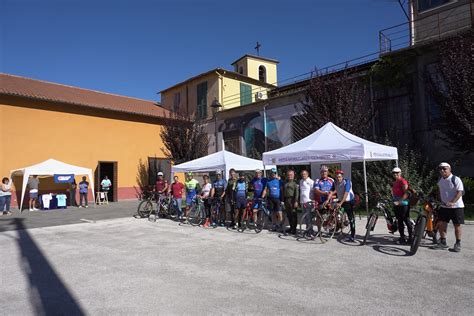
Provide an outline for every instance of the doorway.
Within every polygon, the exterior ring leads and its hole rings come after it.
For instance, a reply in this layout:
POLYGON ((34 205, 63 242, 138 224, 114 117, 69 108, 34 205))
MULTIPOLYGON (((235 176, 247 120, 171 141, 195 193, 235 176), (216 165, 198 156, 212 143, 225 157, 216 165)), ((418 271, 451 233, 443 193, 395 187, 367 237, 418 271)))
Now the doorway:
POLYGON ((118 200, 118 162, 108 161, 99 161, 95 172, 96 186, 96 192, 101 190, 100 186, 100 182, 107 176, 110 180, 112 184, 112 187, 108 194, 108 200, 111 202, 117 202, 118 200))

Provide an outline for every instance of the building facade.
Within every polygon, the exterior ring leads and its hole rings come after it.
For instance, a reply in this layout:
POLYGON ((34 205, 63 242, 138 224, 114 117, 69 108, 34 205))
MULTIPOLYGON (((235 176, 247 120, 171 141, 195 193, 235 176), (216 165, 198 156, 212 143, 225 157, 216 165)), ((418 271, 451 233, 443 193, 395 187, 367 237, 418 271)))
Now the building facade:
MULTIPOLYGON (((112 180, 113 185, 110 200, 133 199, 137 197, 139 177, 148 178, 140 181, 153 182, 154 175, 158 169, 170 173, 170 162, 164 156, 162 151, 163 145, 160 136, 161 125, 174 123, 165 117, 170 113, 154 102, 94 91, 37 80, 0 73, 0 175, 8 177, 11 170, 33 165, 51 158, 75 165, 90 168, 95 172, 96 183, 106 175, 112 180)), ((45 179, 40 186, 40 191, 51 192, 57 188, 50 179, 45 179)), ((20 188, 21 179, 14 179, 15 187, 20 188)))

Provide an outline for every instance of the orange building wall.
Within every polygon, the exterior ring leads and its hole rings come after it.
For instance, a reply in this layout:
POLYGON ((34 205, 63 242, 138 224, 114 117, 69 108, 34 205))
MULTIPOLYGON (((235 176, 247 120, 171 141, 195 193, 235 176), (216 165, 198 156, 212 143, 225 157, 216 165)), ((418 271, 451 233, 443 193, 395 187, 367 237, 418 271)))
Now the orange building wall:
POLYGON ((0 177, 9 176, 11 170, 35 164, 51 158, 71 164, 89 168, 94 172, 99 161, 118 161, 118 199, 127 199, 135 197, 136 177, 140 158, 146 163, 148 157, 164 158, 161 148, 164 147, 159 134, 161 128, 156 119, 143 119, 150 122, 142 122, 134 121, 133 115, 108 113, 100 110, 90 109, 82 110, 72 105, 59 105, 52 103, 24 99, 2 98, 0 102, 0 177), (58 106, 71 108, 73 113, 57 112, 58 106), (104 117, 113 115, 118 117, 104 117))

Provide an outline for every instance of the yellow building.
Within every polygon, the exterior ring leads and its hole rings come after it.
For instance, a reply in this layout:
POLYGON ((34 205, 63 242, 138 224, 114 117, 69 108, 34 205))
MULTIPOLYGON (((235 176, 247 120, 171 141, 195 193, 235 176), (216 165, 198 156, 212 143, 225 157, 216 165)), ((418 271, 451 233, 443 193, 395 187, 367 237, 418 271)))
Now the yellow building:
MULTIPOLYGON (((107 175, 114 185, 110 198, 116 200, 136 198, 137 178, 144 167, 150 164, 150 176, 154 176, 158 169, 170 173, 170 163, 164 156, 162 151, 163 145, 160 136, 161 125, 173 123, 169 118, 169 112, 155 102, 95 91, 0 73, 0 177, 9 176, 11 170, 35 164, 51 158, 75 165, 90 168, 95 171, 95 182, 107 175)), ((40 191, 52 189, 40 186, 40 191)))
POLYGON ((245 55, 233 63, 234 71, 218 68, 206 72, 191 78, 161 91, 161 103, 164 108, 179 113, 191 115, 199 119, 206 120, 212 118, 213 114, 211 106, 213 102, 217 101, 222 105, 222 109, 228 109, 251 103, 267 98, 267 92, 276 87, 277 77, 277 67, 278 61, 276 60, 250 55, 245 55))

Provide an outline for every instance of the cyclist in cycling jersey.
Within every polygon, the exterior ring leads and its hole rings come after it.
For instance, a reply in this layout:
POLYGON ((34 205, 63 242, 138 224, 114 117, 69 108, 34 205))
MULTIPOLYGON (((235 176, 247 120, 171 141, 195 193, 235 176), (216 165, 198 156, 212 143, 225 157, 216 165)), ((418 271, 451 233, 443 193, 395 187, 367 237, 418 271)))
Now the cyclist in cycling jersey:
POLYGON ((313 186, 317 202, 320 204, 324 207, 330 202, 329 196, 332 189, 333 189, 334 179, 333 179, 328 176, 329 172, 329 170, 327 166, 323 165, 320 170, 321 177, 314 182, 314 186, 313 186))
POLYGON ((160 195, 166 195, 168 192, 169 187, 168 182, 167 180, 164 180, 163 175, 163 171, 162 173, 161 171, 157 173, 158 178, 155 184, 155 189, 157 194, 160 195))
POLYGON ((355 200, 354 199, 354 194, 352 188, 352 184, 350 180, 344 178, 344 172, 341 170, 336 170, 336 178, 328 199, 330 200, 335 193, 339 200, 337 204, 339 207, 343 207, 348 216, 350 224, 351 232, 350 236, 346 237, 346 241, 353 242, 355 241, 355 222, 354 213, 353 209, 355 200))
POLYGON ((282 210, 281 205, 283 202, 283 188, 282 181, 278 178, 277 169, 273 168, 271 172, 271 179, 267 181, 267 184, 262 195, 262 198, 268 197, 268 209, 272 214, 272 221, 273 223, 271 231, 275 231, 281 229, 282 221, 282 210))
POLYGON ((253 216, 255 224, 257 221, 257 213, 260 206, 262 195, 265 187, 267 183, 267 178, 263 177, 262 176, 262 170, 256 168, 255 172, 255 176, 251 181, 249 190, 253 192, 253 216))
POLYGON ((193 173, 188 171, 187 176, 187 181, 185 182, 186 196, 186 203, 185 216, 187 216, 189 209, 193 202, 193 201, 198 193, 199 193, 201 189, 200 188, 199 182, 193 178, 193 173))
POLYGON ((211 182, 210 184, 209 176, 205 175, 203 177, 204 182, 200 193, 200 197, 203 199, 206 213, 206 220, 204 224, 204 227, 209 227, 210 225, 210 215, 211 217, 210 210, 211 206, 210 199, 210 195, 212 187, 211 182))
POLYGON ((223 179, 222 178, 222 173, 220 170, 216 171, 216 180, 213 182, 211 192, 211 198, 216 199, 220 202, 220 208, 221 216, 218 222, 211 223, 215 226, 219 224, 222 226, 226 225, 225 224, 225 208, 222 202, 225 195, 225 189, 227 184, 225 180, 223 179))
MULTIPOLYGON (((240 172, 239 178, 236 182, 234 191, 235 211, 235 215, 234 222, 238 224, 238 228, 241 228, 241 220, 242 216, 247 204, 248 187, 248 183, 243 172, 240 172)), ((233 229, 237 229, 237 225, 234 224, 233 229)))

